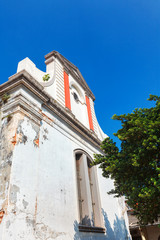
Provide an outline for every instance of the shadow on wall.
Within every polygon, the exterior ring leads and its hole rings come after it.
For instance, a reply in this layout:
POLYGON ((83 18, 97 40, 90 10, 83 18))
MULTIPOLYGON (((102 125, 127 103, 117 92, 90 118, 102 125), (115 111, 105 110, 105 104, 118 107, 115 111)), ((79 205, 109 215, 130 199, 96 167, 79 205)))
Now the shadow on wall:
POLYGON ((114 223, 113 230, 108 219, 107 213, 102 209, 102 211, 104 219, 105 224, 106 234, 96 233, 91 233, 79 232, 78 225, 79 225, 77 221, 74 221, 74 229, 75 231, 74 240, 128 240, 132 239, 128 236, 128 233, 125 222, 123 219, 119 219, 116 214, 116 220, 115 218, 114 223))

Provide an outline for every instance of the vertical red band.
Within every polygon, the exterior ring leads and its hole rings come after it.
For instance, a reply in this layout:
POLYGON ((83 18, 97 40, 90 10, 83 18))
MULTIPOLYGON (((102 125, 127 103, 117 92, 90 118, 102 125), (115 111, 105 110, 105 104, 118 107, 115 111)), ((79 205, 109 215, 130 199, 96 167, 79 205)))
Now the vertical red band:
POLYGON ((86 95, 86 100, 88 115, 89 123, 90 129, 94 131, 92 118, 91 111, 90 102, 88 97, 86 95))
POLYGON ((71 110, 70 96, 69 81, 68 75, 64 70, 64 83, 65 97, 65 106, 69 109, 71 110))

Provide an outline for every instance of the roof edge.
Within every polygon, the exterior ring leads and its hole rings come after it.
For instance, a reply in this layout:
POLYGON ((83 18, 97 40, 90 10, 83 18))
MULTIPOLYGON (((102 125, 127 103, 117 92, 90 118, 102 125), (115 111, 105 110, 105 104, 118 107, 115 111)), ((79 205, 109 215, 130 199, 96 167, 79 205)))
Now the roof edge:
POLYGON ((45 54, 45 58, 47 61, 50 57, 54 56, 55 58, 57 57, 58 59, 62 64, 65 69, 66 67, 68 71, 77 81, 85 91, 88 96, 92 98, 93 101, 95 101, 95 97, 82 75, 79 69, 72 63, 62 55, 58 52, 54 50, 52 51, 46 55, 45 54), (79 78, 72 70, 71 72, 71 68, 72 68, 78 72, 79 76, 79 78))

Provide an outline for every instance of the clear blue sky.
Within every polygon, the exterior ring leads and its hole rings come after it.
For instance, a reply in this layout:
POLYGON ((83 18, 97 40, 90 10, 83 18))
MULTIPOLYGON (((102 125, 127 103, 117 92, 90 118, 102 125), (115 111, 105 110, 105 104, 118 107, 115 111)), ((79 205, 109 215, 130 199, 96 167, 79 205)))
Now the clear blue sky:
POLYGON ((131 112, 136 107, 150 107, 152 104, 146 101, 150 93, 160 95, 160 0, 78 0, 37 0, 18 0, 10 1, 8 0, 0 2, 0 54, 1 52, 0 65, 1 72, 0 79, 1 83, 5 82, 8 78, 16 72, 17 63, 25 57, 29 57, 41 70, 45 71, 44 55, 53 50, 58 51, 79 68, 85 79, 96 97, 95 106, 97 118, 104 132, 113 137, 113 133, 117 131, 120 126, 119 122, 111 120, 112 115, 131 112))

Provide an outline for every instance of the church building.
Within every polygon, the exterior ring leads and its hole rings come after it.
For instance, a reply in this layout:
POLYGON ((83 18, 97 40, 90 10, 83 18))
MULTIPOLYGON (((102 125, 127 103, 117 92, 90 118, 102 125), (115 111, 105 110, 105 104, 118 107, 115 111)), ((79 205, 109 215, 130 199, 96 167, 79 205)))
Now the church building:
POLYGON ((95 97, 83 77, 78 68, 70 62, 58 52, 53 51, 45 56, 46 72, 40 71, 28 57, 18 63, 17 73, 10 77, 8 81, 0 85, 0 202, 0 240, 50 240, 54 239, 59 240, 127 240, 131 239, 129 231, 127 213, 123 198, 116 198, 112 195, 106 193, 113 188, 113 180, 104 178, 100 169, 96 166, 91 166, 95 153, 103 154, 100 148, 100 144, 103 139, 107 137, 103 132, 99 125, 95 114, 94 103, 95 97))

